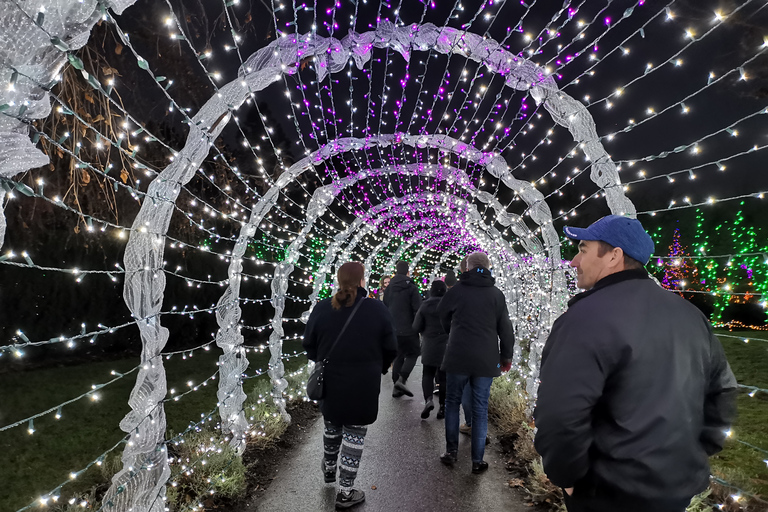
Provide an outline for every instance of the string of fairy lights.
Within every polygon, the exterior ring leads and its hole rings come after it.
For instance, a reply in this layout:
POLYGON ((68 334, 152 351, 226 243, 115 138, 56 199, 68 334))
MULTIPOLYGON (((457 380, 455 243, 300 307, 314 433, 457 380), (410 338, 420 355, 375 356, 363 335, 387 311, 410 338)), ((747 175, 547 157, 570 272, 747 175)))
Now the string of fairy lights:
MULTIPOLYGON (((69 405, 82 398, 87 397, 95 401, 99 399, 98 391, 110 384, 136 371, 141 365, 128 371, 121 373, 113 370, 110 374, 118 376, 107 383, 92 385, 92 390, 80 396, 33 416, 1 428, 0 432, 20 425, 27 424, 27 434, 32 435, 36 432, 33 420, 54 412, 57 420, 63 417, 62 410, 64 406, 69 405)), ((82 474, 95 465, 101 466, 108 455, 124 443, 131 443, 129 435, 94 459, 84 467, 79 470, 71 471, 68 476, 68 480, 62 483, 29 505, 20 509, 19 512, 29 509, 36 505, 45 505, 50 501, 54 503, 58 501, 60 492, 66 484, 76 479, 82 474)), ((188 390, 178 394, 174 389, 169 390, 170 395, 163 402, 173 401, 177 402, 185 396, 197 391, 202 387, 206 387, 208 383, 216 379, 219 369, 214 374, 196 384, 191 381, 187 383, 188 390)), ((200 415, 204 420, 196 423, 190 422, 190 426, 183 432, 167 440, 164 444, 178 443, 188 433, 196 429, 206 421, 212 421, 216 409, 200 415)), ((209 350, 208 344, 190 350, 164 353, 167 360, 174 354, 184 353, 189 358, 196 349, 209 350)), ((257 370, 252 374, 243 376, 244 380, 252 379, 267 374, 262 370, 257 370)), ((285 359, 304 356, 305 352, 297 352, 292 354, 286 354, 285 359)), ((261 435, 261 431, 253 430, 249 435, 261 435)), ((154 411, 149 411, 144 420, 151 418, 154 411)), ((256 349, 263 351, 264 347, 256 349)), ((99 510, 105 508, 104 504, 99 510)))
MULTIPOLYGON (((348 97, 349 116, 345 115, 335 105, 347 93, 341 94, 332 74, 324 85, 320 69, 325 63, 316 57, 307 63, 307 70, 297 69, 290 81, 288 72, 279 73, 291 113, 288 117, 296 132, 296 144, 301 146, 305 155, 311 155, 314 147, 332 144, 344 136, 347 116, 349 136, 369 137, 397 130, 405 124, 402 134, 417 131, 422 134, 461 133, 457 138, 462 141, 469 137, 467 144, 490 154, 508 154, 522 146, 521 139, 534 131, 532 118, 541 119, 540 104, 527 114, 529 94, 526 89, 519 106, 510 108, 511 98, 503 100, 504 85, 493 95, 491 90, 499 73, 493 71, 489 83, 483 84, 482 62, 470 73, 468 64, 458 77, 452 77, 449 69, 457 60, 458 42, 447 53, 447 64, 436 59, 438 53, 431 47, 426 49, 425 57, 422 61, 406 60, 404 77, 396 77, 390 70, 400 70, 396 62, 398 49, 390 45, 380 50, 384 57, 371 57, 355 72, 353 58, 344 67, 349 78, 348 97), (364 125, 355 125, 355 109, 363 107, 357 103, 356 94, 361 88, 367 88, 364 125), (432 64, 442 68, 442 78, 438 81, 439 92, 432 95, 429 68, 432 64), (375 67, 380 63, 383 67, 381 98, 373 95, 375 67), (411 72, 418 73, 419 66, 423 66, 415 98, 409 96, 406 86, 411 80, 411 72), (496 105, 482 114, 479 105, 488 101, 496 105), (291 98, 294 86, 290 82, 295 82, 300 101, 295 103, 291 98), (449 114, 453 98, 460 99, 458 109, 449 114), (406 103, 415 103, 412 116, 407 116, 406 103), (360 85, 353 85, 353 78, 367 77, 360 85), (479 139, 481 133, 489 137, 484 144, 479 139), (512 123, 508 122, 509 116, 516 108, 512 123), (513 130, 514 121, 520 121, 518 128, 513 130), (392 91, 400 89, 399 99, 392 91), (477 126, 473 133, 469 129, 473 125, 477 126), (436 125, 430 129, 430 121, 436 125)), ((327 273, 318 274, 320 259, 334 239, 335 234, 341 232, 350 225, 349 218, 356 218, 373 206, 402 196, 417 197, 425 190, 442 190, 471 202, 477 195, 463 184, 448 184, 444 176, 421 176, 412 180, 410 175, 398 172, 391 175, 387 180, 371 175, 357 181, 354 187, 339 187, 333 205, 339 209, 325 208, 322 215, 313 216, 307 242, 297 246, 292 264, 304 274, 304 278, 284 277, 292 288, 282 296, 296 304, 314 304, 306 296, 314 285, 321 281, 327 294, 331 284, 327 280, 327 273)), ((454 266, 461 256, 461 252, 481 240, 462 243, 457 237, 473 235, 467 226, 453 227, 445 222, 457 222, 460 216, 437 218, 434 210, 417 206, 409 209, 398 206, 389 210, 376 213, 382 219, 380 228, 352 241, 343 239, 337 249, 339 255, 352 252, 366 257, 371 263, 373 275, 385 272, 397 257, 418 257, 419 265, 414 274, 429 276, 454 266), (452 242, 450 254, 440 250, 446 240, 452 242)), ((595 76, 595 70, 611 56, 620 52, 625 56, 635 55, 629 49, 632 38, 645 37, 644 31, 665 14, 668 21, 675 18, 670 8, 674 0, 648 19, 619 45, 614 46, 602 56, 598 56, 597 46, 609 37, 609 33, 636 15, 645 2, 638 1, 613 23, 604 16, 613 3, 609 0, 589 21, 578 20, 576 33, 569 43, 552 48, 562 33, 572 28, 585 1, 574 7, 568 1, 560 8, 546 25, 534 31, 535 37, 523 29, 523 24, 536 5, 535 1, 522 4, 526 8, 513 28, 508 28, 499 45, 518 46, 510 42, 513 34, 521 34, 525 44, 518 53, 532 59, 551 51, 555 53, 540 68, 555 67, 551 74, 558 75, 587 58, 591 64, 567 84, 560 86, 561 90, 578 85, 587 78, 595 76), (589 29, 602 30, 587 43, 586 35, 589 29)), ((248 195, 250 207, 237 197, 240 192, 227 185, 222 188, 215 177, 202 169, 194 175, 211 184, 219 198, 209 199, 192 192, 191 187, 180 184, 188 198, 181 201, 169 201, 175 211, 182 215, 208 239, 205 244, 184 241, 164 234, 170 248, 184 248, 216 257, 225 262, 232 260, 232 251, 217 250, 214 246, 237 243, 238 237, 219 233, 215 226, 203 223, 208 218, 229 222, 242 231, 248 223, 247 218, 264 196, 248 179, 256 177, 271 187, 280 185, 261 166, 260 175, 241 172, 216 145, 212 145, 215 153, 213 160, 221 163, 248 195), (231 211, 225 212, 215 201, 228 205, 231 211)), ((316 196, 310 182, 337 186, 351 170, 383 168, 385 161, 397 167, 411 162, 429 165, 435 157, 430 151, 415 147, 411 153, 405 144, 395 143, 384 146, 379 144, 339 152, 337 162, 325 157, 307 168, 312 178, 301 176, 293 182, 303 193, 305 199, 316 196)), ((242 270, 235 277, 269 284, 277 277, 278 267, 286 257, 287 245, 305 235, 305 220, 291 212, 292 208, 307 216, 307 205, 295 199, 292 193, 283 190, 280 195, 284 203, 271 209, 269 216, 261 216, 257 230, 262 239, 258 244, 262 251, 244 260, 259 266, 266 265, 274 267, 274 273, 242 270)), ((315 1, 311 10, 305 5, 293 4, 292 9, 285 9, 274 0, 272 14, 277 37, 301 39, 305 19, 303 14, 311 15, 312 28, 307 37, 318 41, 324 32, 333 37, 339 29, 341 7, 335 4, 326 11, 315 1), (292 31, 280 32, 278 26, 293 27, 292 31)), ((706 84, 695 91, 659 110, 649 108, 645 117, 636 123, 632 118, 624 127, 599 137, 601 142, 610 142, 619 134, 627 133, 661 116, 677 111, 687 114, 694 98, 725 83, 726 79, 738 73, 745 81, 748 76, 745 68, 761 57, 767 47, 767 42, 739 65, 716 77, 711 74, 706 84)), ((596 100, 585 97, 584 101, 592 108, 602 105, 612 109, 618 96, 624 97, 626 89, 662 69, 679 66, 682 62, 681 55, 695 44, 699 45, 731 17, 752 3, 747 0, 728 14, 717 13, 713 25, 699 37, 689 30, 687 43, 660 64, 648 66, 612 94, 596 100)), ((34 141, 42 140, 66 154, 78 168, 93 172, 111 184, 117 192, 128 194, 140 202, 149 200, 138 179, 133 185, 117 177, 82 155, 80 142, 70 148, 69 137, 37 131, 34 141)), ((13 200, 16 193, 47 202, 84 220, 88 231, 105 232, 108 228, 114 230, 119 238, 129 237, 143 228, 125 227, 71 207, 58 197, 47 197, 42 179, 37 184, 37 189, 3 178, 2 183, 13 200)), ((137 171, 143 171, 148 180, 157 179, 163 171, 139 154, 138 143, 124 147, 122 139, 114 140, 85 119, 59 97, 51 95, 59 106, 58 114, 76 119, 94 135, 94 148, 107 145, 115 149, 137 171)), ((31 342, 20 329, 12 343, 0 346, 0 357, 6 352, 20 358, 25 347, 41 347, 63 343, 72 348, 80 341, 93 343, 97 337, 136 325, 144 318, 110 327, 99 325, 98 329, 87 332, 84 323, 81 333, 31 342)), ((46 271, 73 275, 78 284, 86 276, 103 274, 114 282, 130 274, 116 263, 116 270, 70 268, 36 264, 28 251, 9 250, 0 260, 7 267, 21 268, 31 271, 46 271)), ((187 113, 191 110, 180 106, 172 95, 172 84, 180 82, 154 73, 150 68, 150 60, 142 56, 130 42, 130 38, 112 15, 105 13, 103 18, 112 25, 119 38, 134 56, 138 67, 147 73, 168 103, 170 111, 179 112, 187 124, 195 122, 187 113)), ((455 19, 465 19, 462 30, 481 32, 490 39, 494 23, 505 18, 499 14, 508 2, 484 2, 478 9, 466 14, 461 2, 456 2, 443 22, 446 27, 455 19), (485 29, 474 27, 484 21, 489 23, 485 29)), ((103 87, 93 75, 86 75, 85 80, 125 117, 126 134, 135 139, 142 135, 147 144, 157 142, 168 153, 167 158, 172 161, 179 153, 164 142, 161 137, 149 131, 110 95, 120 86, 112 82, 103 87), (129 123, 137 127, 132 133, 129 123)), ((452 164, 469 176, 469 182, 480 190, 487 180, 490 186, 481 189, 495 199, 508 196, 501 179, 490 178, 482 165, 473 165, 470 159, 435 146, 438 161, 444 157, 447 168, 452 164)), ((630 160, 614 160, 620 169, 642 163, 650 163, 673 154, 690 152, 696 154, 701 151, 702 144, 715 136, 725 134, 734 137, 743 123, 767 113, 768 109, 762 108, 728 125, 677 148, 630 160)), ((169 13, 161 25, 172 29, 172 38, 182 42, 190 50, 215 94, 220 90, 216 82, 221 80, 221 73, 206 66, 206 62, 215 62, 210 51, 197 51, 192 42, 193 36, 186 34, 170 2, 166 2, 169 13)), ((755 146, 709 162, 667 172, 656 173, 633 180, 621 180, 625 190, 636 184, 666 178, 671 184, 678 175, 695 179, 695 173, 706 168, 724 170, 724 164, 765 149, 764 144, 755 146)), ((719 198, 710 197, 704 202, 692 201, 689 194, 684 200, 671 200, 668 208, 655 208, 638 211, 638 215, 652 215, 748 198, 762 198, 765 192, 751 192, 747 194, 734 194, 719 198)), ((35 432, 34 420, 55 412, 60 415, 62 407, 81 399, 95 397, 102 388, 138 370, 141 365, 127 372, 117 373, 114 379, 102 384, 97 384, 88 392, 45 411, 0 428, 0 432, 25 425, 30 435, 35 432)), ((222 0, 223 17, 233 38, 224 48, 225 54, 234 49, 241 68, 245 68, 248 62, 240 52, 244 37, 237 33, 233 21, 238 15, 237 2, 222 0)), ((509 164, 512 174, 536 167, 538 152, 548 152, 554 140, 554 124, 531 150, 522 151, 522 157, 509 164)), ((288 170, 284 155, 256 101, 260 93, 249 89, 248 102, 256 111, 272 153, 281 169, 288 170)), ((184 280, 190 288, 226 286, 233 277, 217 279, 210 276, 206 279, 183 275, 177 270, 161 268, 162 273, 184 280)), ((183 306, 160 312, 155 316, 176 315, 213 314, 230 306, 228 301, 208 308, 183 306)), ((752 256, 767 259, 766 252, 757 251, 729 255, 653 256, 659 261, 729 258, 752 256)), ((232 117, 243 143, 257 164, 265 161, 260 146, 249 141, 240 119, 232 110, 232 117)), ((559 166, 580 149, 576 143, 551 168, 531 181, 540 185, 552 182, 561 171, 559 166)), ((593 167, 588 161, 584 167, 565 174, 565 183, 544 195, 546 199, 563 196, 562 191, 577 178, 593 167)), ((563 210, 549 222, 570 219, 590 199, 604 197, 604 192, 599 190, 592 194, 583 196, 576 206, 563 210)), ((388 20, 387 9, 391 10, 395 26, 404 26, 400 7, 378 2, 377 20, 388 20)), ((180 353, 185 359, 198 350, 209 351, 214 339, 192 349, 161 353, 167 358, 180 353)), ((164 399, 176 401, 216 379, 218 371, 185 392, 164 399)), ((252 296, 238 297, 235 302, 265 305, 273 300, 265 295, 258 297, 252 296)), ((494 220, 490 201, 484 201, 479 218, 493 226, 494 220)), ((355 4, 349 19, 350 30, 357 30, 361 10, 368 7, 355 4)), ((195 426, 165 443, 165 447, 206 422, 213 422, 214 409, 195 426)), ((416 15, 419 27, 424 24, 432 7, 425 2, 416 15)), ((63 484, 38 500, 37 505, 57 500, 63 484)), ((258 326, 241 323, 239 328, 261 332, 274 328, 274 322, 258 326)), ((721 290, 716 290, 718 295, 741 296, 749 295, 758 297, 763 294, 721 290)), ((759 387, 742 384, 751 397, 767 391, 759 387)), ((69 63, 83 71, 83 64, 73 52, 69 52, 69 63)), ((72 473, 77 476, 121 445, 123 440, 82 470, 72 473)), ((299 323, 302 319, 278 316, 274 319, 283 323, 299 323)), ((29 123, 21 112, 17 115, 4 110, 3 115, 29 123)), ((520 197, 515 191, 504 209, 509 210, 520 197)), ((499 235, 511 238, 509 225, 503 225, 499 235)), ((185 463, 191 468, 204 463, 204 454, 198 460, 185 463)), ((742 495, 752 495, 727 482, 719 482, 728 487, 732 486, 742 495)), ((259 369, 255 374, 242 376, 243 381, 266 373, 259 369)), ((701 291, 682 287, 681 293, 705 293, 701 291)), ((736 440, 761 452, 766 451, 743 440, 736 440)), ((282 336, 282 340, 301 339, 297 334, 282 336)), ((265 351, 265 344, 244 349, 265 351)), ((529 215, 533 205, 527 205, 521 216, 529 215)), ((283 358, 300 357, 302 353, 283 354, 283 358)), ((542 234, 542 226, 536 226, 531 233, 542 234)), ((186 507, 193 510, 202 506, 196 502, 186 507)), ((110 510, 109 504, 102 504, 100 510, 110 510)), ((495 235, 488 235, 487 242, 492 244, 495 235)), ((539 302, 531 301, 533 307, 541 307, 539 302)), ((48 34, 53 41, 57 34, 48 34)))

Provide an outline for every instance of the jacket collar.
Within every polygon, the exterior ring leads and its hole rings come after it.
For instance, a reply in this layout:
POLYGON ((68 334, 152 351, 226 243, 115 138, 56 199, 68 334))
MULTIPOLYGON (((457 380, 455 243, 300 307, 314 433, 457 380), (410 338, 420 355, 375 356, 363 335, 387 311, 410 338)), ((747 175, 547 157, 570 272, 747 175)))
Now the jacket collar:
POLYGON ((465 285, 479 287, 489 287, 495 285, 495 279, 491 274, 489 270, 481 267, 462 273, 459 277, 459 282, 465 285))
POLYGON ((415 286, 416 285, 412 278, 406 275, 402 274, 396 274, 391 278, 389 286, 394 286, 398 289, 403 289, 411 285, 415 286))
POLYGON ((605 287, 625 281, 635 279, 649 279, 649 274, 644 268, 640 269, 634 269, 626 270, 611 274, 601 279, 589 290, 580 293, 571 298, 568 303, 569 307, 586 297, 605 287))

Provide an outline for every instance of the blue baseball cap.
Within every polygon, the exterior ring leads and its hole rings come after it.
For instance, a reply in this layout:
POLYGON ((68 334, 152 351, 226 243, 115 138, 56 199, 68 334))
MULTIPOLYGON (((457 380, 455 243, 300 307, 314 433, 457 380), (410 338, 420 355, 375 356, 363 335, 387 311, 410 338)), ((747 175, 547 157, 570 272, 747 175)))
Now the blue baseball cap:
POLYGON ((564 232, 567 237, 575 240, 594 241, 602 241, 612 246, 621 248, 626 255, 642 263, 647 264, 654 249, 654 244, 651 238, 637 219, 615 215, 608 215, 598 220, 586 228, 565 227, 564 232))

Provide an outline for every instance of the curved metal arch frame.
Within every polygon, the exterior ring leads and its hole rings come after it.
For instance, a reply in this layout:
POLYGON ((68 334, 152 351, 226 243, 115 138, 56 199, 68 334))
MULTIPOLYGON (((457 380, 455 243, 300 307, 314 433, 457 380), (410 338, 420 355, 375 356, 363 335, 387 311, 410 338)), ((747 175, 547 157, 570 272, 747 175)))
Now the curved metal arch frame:
MULTIPOLYGON (((590 177, 605 193, 611 212, 635 216, 634 207, 624 194, 616 167, 599 141, 592 118, 584 105, 559 90, 551 77, 547 76, 540 67, 503 49, 498 42, 456 29, 428 24, 399 27, 385 20, 375 30, 361 34, 351 33, 342 40, 311 35, 280 38, 251 56, 241 68, 238 80, 225 85, 194 116, 184 148, 150 185, 145 200, 133 224, 124 259, 127 271, 124 292, 125 301, 139 325, 143 347, 142 359, 150 363, 151 369, 140 375, 129 399, 131 411, 121 422, 121 429, 137 436, 142 441, 126 446, 123 457, 124 467, 113 480, 108 496, 114 496, 123 492, 122 480, 146 458, 153 458, 153 478, 144 478, 120 499, 134 506, 147 492, 166 480, 169 472, 167 454, 155 455, 165 435, 154 424, 151 429, 142 421, 148 410, 155 410, 164 424, 162 401, 166 387, 165 371, 159 355, 168 338, 168 330, 161 325, 157 315, 164 295, 165 279, 160 269, 163 262, 164 244, 172 209, 182 186, 189 182, 234 110, 254 91, 260 91, 285 74, 297 73, 301 60, 312 54, 317 60, 318 78, 321 82, 328 73, 341 71, 351 56, 360 68, 371 58, 373 48, 391 47, 408 59, 411 51, 432 49, 441 53, 456 53, 481 63, 493 72, 504 75, 506 85, 522 90, 529 90, 537 103, 542 104, 557 123, 567 127, 593 164, 590 177)), ((240 313, 231 305, 222 316, 224 339, 217 341, 227 359, 237 358, 241 345, 233 328, 233 319, 240 313)), ((531 218, 541 226, 546 245, 556 247, 557 238, 552 239, 551 216, 543 200, 531 206, 531 218)), ((271 360, 280 373, 283 369, 280 359, 282 326, 273 322, 273 331, 270 341, 271 360)), ((501 157, 495 157, 487 170, 507 183, 515 178, 502 178, 507 166, 501 157)), ((286 416, 282 394, 286 381, 272 377, 275 385, 273 396, 282 414, 286 416)), ((284 291, 273 282, 273 305, 281 316, 284 306, 284 291)), ((279 278, 292 264, 280 264, 274 274, 279 278)), ((291 175, 286 173, 283 186, 291 175)))

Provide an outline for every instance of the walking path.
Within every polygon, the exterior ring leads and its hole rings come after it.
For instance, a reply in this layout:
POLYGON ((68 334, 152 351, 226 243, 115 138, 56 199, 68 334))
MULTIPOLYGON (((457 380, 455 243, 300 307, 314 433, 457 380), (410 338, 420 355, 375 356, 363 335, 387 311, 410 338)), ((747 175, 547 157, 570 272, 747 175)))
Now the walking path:
MULTIPOLYGON (((378 421, 370 426, 365 441, 363 456, 355 487, 366 492, 366 501, 352 509, 357 512, 401 511, 412 512, 463 511, 506 512, 531 511, 531 507, 525 505, 521 491, 507 487, 509 477, 504 467, 504 460, 495 441, 486 447, 485 459, 490 465, 489 470, 480 476, 471 474, 470 440, 468 436, 461 435, 458 462, 453 468, 444 467, 438 457, 444 450, 444 421, 435 419, 436 408, 427 421, 419 418, 424 403, 420 397, 421 366, 417 365, 407 383, 415 397, 391 398, 392 383, 390 374, 383 376, 378 421)), ((294 450, 276 471, 276 476, 264 495, 249 512, 273 512, 277 511, 310 512, 333 510, 337 490, 334 484, 324 484, 321 470, 323 421, 321 416, 309 427, 305 442, 294 450)))

